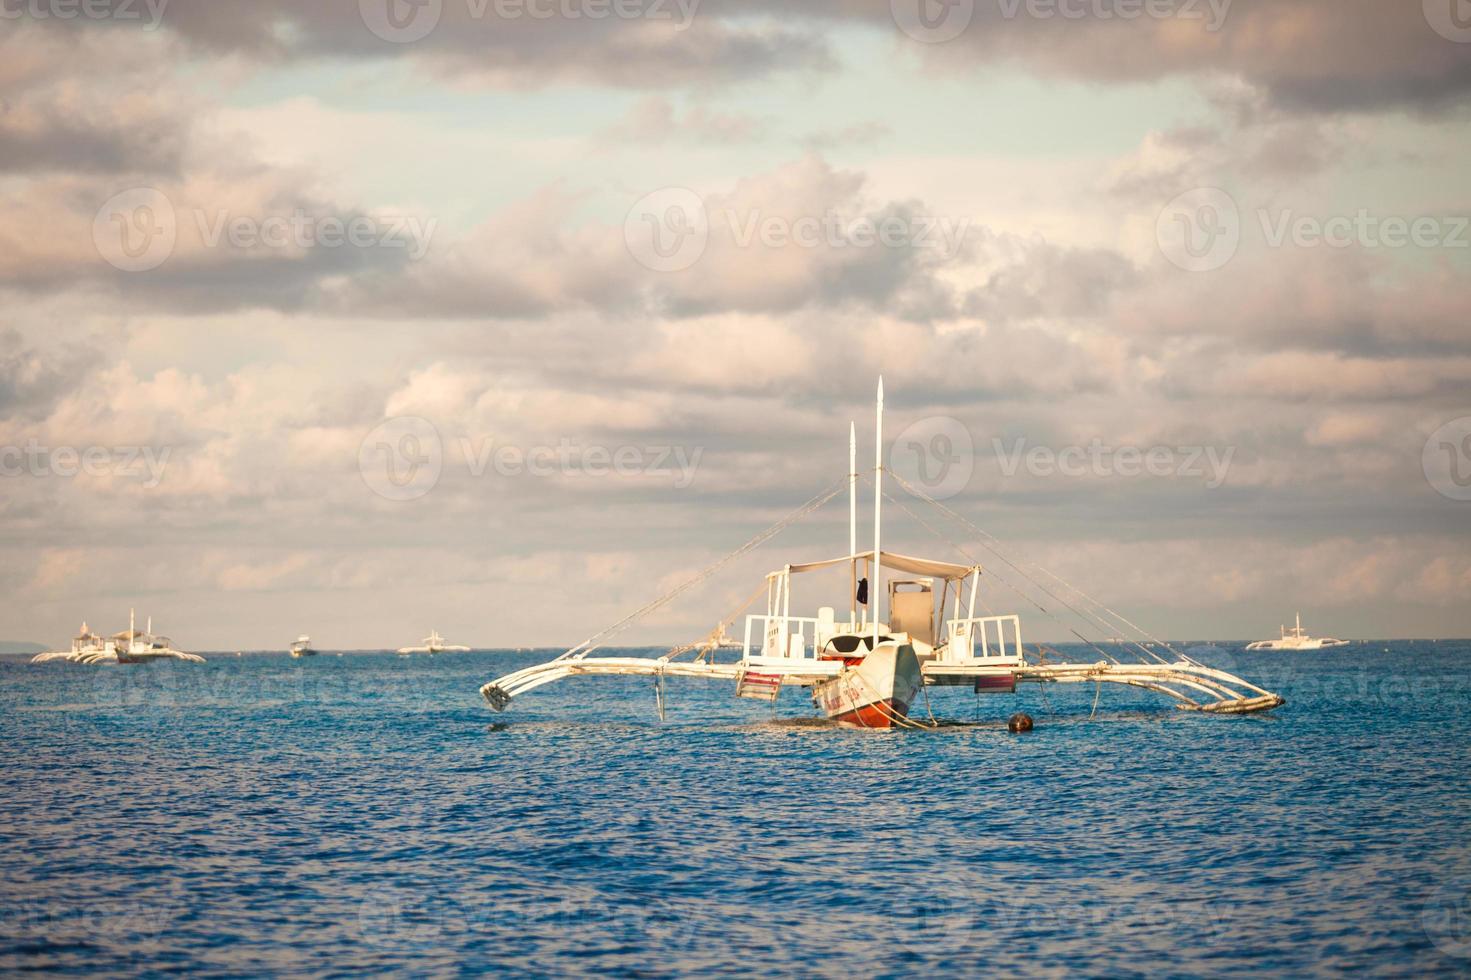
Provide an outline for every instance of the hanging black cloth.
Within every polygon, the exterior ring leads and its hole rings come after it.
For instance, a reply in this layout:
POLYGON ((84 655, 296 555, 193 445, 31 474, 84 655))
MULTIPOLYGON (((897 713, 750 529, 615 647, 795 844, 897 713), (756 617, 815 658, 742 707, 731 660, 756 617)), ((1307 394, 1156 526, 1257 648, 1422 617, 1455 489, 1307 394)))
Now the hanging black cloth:
POLYGON ((868 601, 868 579, 865 577, 859 579, 857 586, 856 597, 857 603, 861 605, 867 605, 868 601))

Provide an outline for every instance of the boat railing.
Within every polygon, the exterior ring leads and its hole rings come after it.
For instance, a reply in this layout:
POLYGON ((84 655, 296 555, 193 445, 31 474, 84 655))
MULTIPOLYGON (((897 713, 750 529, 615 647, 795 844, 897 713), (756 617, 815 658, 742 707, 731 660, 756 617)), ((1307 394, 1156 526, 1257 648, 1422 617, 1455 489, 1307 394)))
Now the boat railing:
POLYGON ((953 620, 949 621, 947 642, 941 658, 943 662, 972 662, 976 660, 1020 661, 1022 657, 1022 643, 1020 633, 1020 619, 1018 615, 1000 615, 953 620))
POLYGON ((749 661, 754 655, 764 659, 813 660, 837 627, 830 617, 808 617, 752 614, 746 617, 742 660, 749 661), (753 652, 753 638, 760 644, 753 652))

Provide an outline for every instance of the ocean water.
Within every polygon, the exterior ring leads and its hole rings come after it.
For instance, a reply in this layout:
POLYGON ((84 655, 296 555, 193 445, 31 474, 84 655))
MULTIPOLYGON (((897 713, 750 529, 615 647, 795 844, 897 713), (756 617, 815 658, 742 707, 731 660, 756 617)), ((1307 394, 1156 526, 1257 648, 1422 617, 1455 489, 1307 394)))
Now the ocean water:
POLYGON ((209 664, 90 667, 0 662, 0 834, 0 972, 255 975, 380 973, 676 976, 690 974, 1021 975, 1468 975, 1471 959, 1471 642, 1390 642, 1308 654, 1247 653, 1228 645, 1199 654, 1286 696, 1289 704, 1270 715, 1234 718, 1182 714, 1147 692, 1106 688, 1093 718, 1093 688, 1026 688, 1015 696, 932 691, 934 712, 965 724, 928 732, 854 733, 811 722, 803 693, 788 689, 776 707, 732 698, 728 686, 670 681, 667 719, 660 723, 648 679, 580 679, 543 687, 497 716, 478 699, 480 683, 547 655, 488 651, 435 657, 211 655, 209 664), (1003 720, 1018 709, 1035 716, 1035 732, 1010 736, 1003 720))

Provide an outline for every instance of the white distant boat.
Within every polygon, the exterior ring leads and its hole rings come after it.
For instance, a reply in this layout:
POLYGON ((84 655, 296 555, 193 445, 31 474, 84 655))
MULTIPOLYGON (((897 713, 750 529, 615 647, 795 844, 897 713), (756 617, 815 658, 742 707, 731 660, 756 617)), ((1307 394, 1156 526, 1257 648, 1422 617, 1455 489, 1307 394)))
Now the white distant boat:
MULTIPOLYGON (((491 708, 503 712, 513 700, 543 685, 568 677, 595 675, 651 676, 661 718, 665 677, 696 678, 728 683, 737 697, 775 703, 784 685, 809 688, 814 707, 840 726, 868 729, 935 727, 910 717, 917 703, 929 714, 927 687, 965 687, 976 692, 1014 693, 1019 683, 1115 684, 1150 690, 1174 699, 1181 709, 1238 715, 1282 706, 1284 699, 1229 673, 1209 667, 1145 634, 1130 662, 1124 649, 1104 650, 1090 643, 1099 658, 1072 662, 1049 660, 1045 647, 1028 657, 1021 640, 1020 616, 979 610, 982 567, 973 560, 957 563, 883 551, 881 539, 884 464, 882 432, 883 386, 880 378, 877 401, 874 481, 873 548, 859 552, 857 540, 859 474, 854 426, 849 433, 849 474, 796 511, 686 582, 552 660, 509 673, 482 686, 481 694, 491 708), (591 656, 620 631, 663 606, 843 492, 845 484, 849 495, 848 553, 827 560, 785 564, 772 571, 747 602, 717 624, 705 640, 676 647, 661 657, 591 656), (813 616, 793 615, 793 578, 817 582, 823 573, 847 579, 846 611, 834 604, 818 606, 813 616), (737 643, 726 632, 744 614, 745 630, 737 643), (729 645, 739 649, 738 659, 720 660, 719 653, 729 645), (745 614, 765 594, 765 613, 745 614), (1156 649, 1176 655, 1168 662, 1156 649)), ((1110 630, 1133 625, 1095 602, 1113 618, 1073 609, 1087 621, 1110 630)), ((965 519, 894 475, 898 484, 974 531, 965 519)), ((1008 568, 1031 580, 1027 570, 1008 561, 1008 568)))
POLYGON ((301 634, 290 646, 290 657, 297 658, 312 656, 316 656, 319 652, 312 647, 310 637, 305 634, 301 634))
POLYGON ((1291 628, 1280 626, 1280 638, 1253 642, 1245 648, 1249 651, 1273 650, 1278 651, 1298 651, 1315 650, 1348 645, 1350 641, 1334 638, 1309 636, 1301 626, 1300 613, 1295 618, 1295 626, 1291 628))
POLYGON ((471 649, 467 646, 451 645, 446 644, 443 637, 434 630, 431 630, 431 634, 423 640, 421 645, 404 647, 397 650, 398 655, 427 654, 434 654, 446 652, 467 652, 471 649))
POLYGON ((174 649, 169 637, 154 635, 151 630, 151 616, 146 631, 136 631, 134 614, 131 609, 129 630, 106 637, 95 635, 83 622, 79 635, 73 639, 70 650, 38 654, 31 662, 42 663, 59 660, 89 664, 122 663, 140 663, 168 659, 197 663, 206 662, 202 656, 174 649))
POLYGON ((115 651, 112 640, 93 633, 84 620, 77 636, 73 638, 69 651, 50 651, 37 654, 30 662, 34 664, 62 660, 71 660, 79 662, 93 662, 99 658, 110 658, 115 661, 115 651))
POLYGON ((115 634, 112 639, 117 663, 140 663, 154 660, 171 659, 200 663, 205 662, 204 658, 198 655, 174 649, 169 637, 152 634, 150 616, 145 630, 141 632, 135 629, 133 611, 130 609, 130 626, 128 632, 115 634))

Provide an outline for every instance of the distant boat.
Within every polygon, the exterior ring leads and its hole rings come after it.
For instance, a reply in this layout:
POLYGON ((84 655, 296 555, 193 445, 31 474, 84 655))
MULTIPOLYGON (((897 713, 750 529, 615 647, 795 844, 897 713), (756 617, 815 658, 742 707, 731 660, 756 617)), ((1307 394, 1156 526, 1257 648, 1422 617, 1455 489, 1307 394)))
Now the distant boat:
POLYGON ((127 631, 104 637, 94 634, 84 621, 78 636, 73 639, 70 650, 38 654, 31 662, 41 663, 59 660, 90 664, 117 663, 140 663, 166 659, 197 663, 206 662, 202 656, 174 649, 170 638, 153 634, 151 628, 151 616, 145 631, 136 631, 134 613, 130 609, 130 625, 127 631))
POLYGON ((290 657, 297 658, 312 656, 316 656, 319 652, 311 646, 311 639, 307 634, 301 634, 290 646, 290 657))
POLYGON ((37 654, 30 662, 34 664, 60 660, 71 660, 79 662, 91 662, 99 658, 109 658, 116 659, 112 640, 93 633, 84 620, 77 636, 72 639, 70 651, 50 651, 37 654))
POLYGON ((114 635, 113 641, 117 663, 138 663, 163 659, 173 659, 201 663, 205 662, 202 656, 174 649, 170 638, 152 634, 150 617, 145 631, 140 632, 135 629, 133 611, 130 609, 130 626, 127 632, 114 635))
POLYGON ((396 653, 405 656, 415 654, 433 654, 445 652, 468 652, 470 647, 444 644, 444 638, 434 630, 431 630, 431 634, 422 640, 422 645, 399 648, 396 653))
POLYGON ((1301 626, 1300 613, 1297 613, 1294 628, 1280 627, 1281 638, 1253 642, 1245 648, 1249 651, 1297 651, 1314 650, 1349 645, 1349 641, 1335 638, 1309 636, 1301 626))

